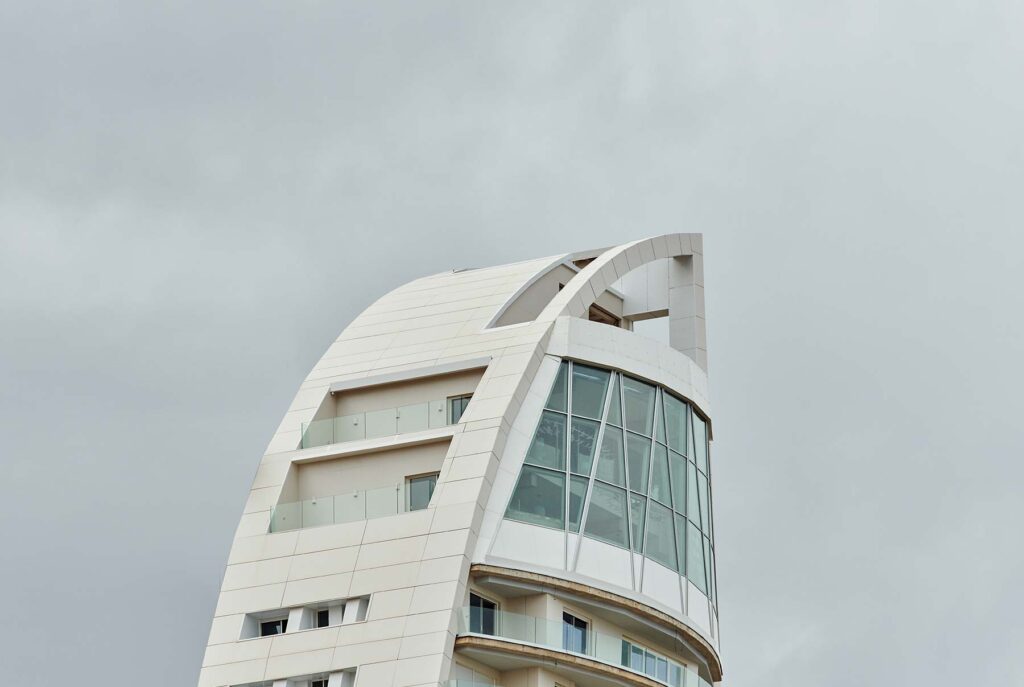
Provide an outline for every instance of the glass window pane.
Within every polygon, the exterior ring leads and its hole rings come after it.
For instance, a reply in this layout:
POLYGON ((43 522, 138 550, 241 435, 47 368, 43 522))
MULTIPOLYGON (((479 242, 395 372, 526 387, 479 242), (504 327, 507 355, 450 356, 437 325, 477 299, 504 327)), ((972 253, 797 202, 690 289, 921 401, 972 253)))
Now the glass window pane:
POLYGON ((710 521, 708 503, 709 505, 709 496, 708 481, 704 474, 697 472, 698 488, 700 499, 701 528, 703 533, 708 536, 710 535, 710 521))
POLYGON ((565 465, 566 419, 564 415, 549 411, 544 411, 532 443, 524 462, 530 464, 564 470, 565 465))
MULTIPOLYGON (((710 581, 711 577, 711 560, 710 543, 707 537, 703 537, 704 572, 706 579, 710 581)), ((709 586, 707 592, 711 591, 709 586)))
POLYGON ((317 627, 321 628, 329 626, 329 609, 321 609, 317 611, 317 627))
POLYGON ((607 423, 621 427, 622 423, 622 417, 620 403, 619 382, 620 374, 615 374, 613 378, 613 386, 611 395, 610 406, 607 415, 607 423))
POLYGON ((571 410, 573 414, 600 420, 602 416, 603 405, 609 379, 609 371, 593 368, 578 364, 573 364, 572 383, 572 403, 571 410))
POLYGON ((667 426, 668 444, 670 448, 682 454, 686 454, 688 420, 687 413, 687 405, 682 401, 669 394, 664 394, 664 402, 667 426))
POLYGON ((587 647, 587 624, 584 620, 579 619, 568 613, 563 613, 563 647, 565 650, 577 653, 586 653, 587 647))
POLYGON ((710 583, 711 581, 712 600, 717 612, 718 601, 717 592, 717 575, 715 553, 713 545, 710 550, 711 572, 710 583))
POLYGON ((415 478, 408 479, 408 495, 409 502, 408 506, 410 511, 425 509, 428 505, 435 489, 438 475, 434 474, 415 478))
POLYGON ((654 412, 655 387, 628 377, 623 376, 623 387, 626 429, 646 435, 650 437, 654 412))
POLYGON ((695 451, 696 461, 697 467, 706 474, 708 473, 708 461, 706 423, 695 414, 693 414, 693 428, 695 451))
POLYGON ((642 672, 644 668, 644 650, 632 644, 631 649, 631 660, 630 667, 635 670, 642 672))
POLYGON ((646 498, 630 493, 630 513, 632 529, 632 550, 639 553, 643 551, 644 528, 646 513, 646 498))
POLYGON ((563 361, 560 366, 551 390, 545 407, 556 410, 566 411, 567 391, 567 375, 568 363, 563 361))
POLYGON ((668 664, 666 659, 658 657, 656 663, 656 671, 655 678, 662 681, 667 681, 668 675, 668 664))
POLYGON ((644 672, 648 675, 653 677, 655 674, 655 656, 649 652, 645 652, 645 657, 644 672))
POLYGON ((667 451, 665 447, 659 444, 655 444, 652 460, 651 492, 650 496, 660 502, 671 507, 670 482, 667 451))
POLYGON ((625 472, 623 438, 622 430, 606 424, 603 436, 596 474, 596 478, 619 486, 625 487, 625 472))
POLYGON ((571 423, 570 446, 570 468, 572 472, 589 477, 594 457, 598 432, 600 424, 594 421, 573 417, 571 423))
POLYGON ((686 564, 686 550, 687 522, 685 518, 681 515, 676 514, 674 517, 678 566, 677 570, 684 575, 687 569, 686 564))
POLYGON ((565 474, 524 465, 523 469, 509 505, 506 517, 511 519, 560 529, 564 528, 565 482, 565 474))
POLYGON ((700 517, 698 492, 697 473, 694 464, 687 462, 688 484, 687 515, 689 519, 699 527, 701 522, 700 517))
POLYGON ((627 432, 626 437, 627 459, 629 486, 632 491, 647 494, 650 456, 650 439, 627 432))
POLYGON ((655 420, 655 439, 662 444, 666 444, 666 436, 664 415, 663 408, 663 399, 666 395, 662 390, 657 395, 658 401, 656 405, 655 420))
POLYGON ((648 529, 644 555, 662 564, 675 571, 678 563, 675 548, 675 538, 673 526, 673 515, 669 509, 655 502, 651 502, 649 506, 648 521, 648 529))
POLYGON ((707 593, 706 582, 704 575, 704 558, 702 537, 698 528, 690 522, 687 527, 687 562, 686 577, 705 594, 707 593))
POLYGON ((669 465, 670 469, 673 503, 674 510, 679 513, 686 514, 686 469, 687 461, 680 455, 670 450, 669 453, 669 465))
POLYGON ((470 632, 491 635, 496 634, 496 604, 471 592, 470 597, 470 632))
POLYGON ((580 522, 585 498, 588 485, 588 479, 572 475, 570 485, 569 520, 569 529, 573 532, 578 532, 580 528, 580 522))
POLYGON ((594 482, 584 533, 593 538, 623 547, 628 547, 628 541, 625 491, 599 482, 594 482))

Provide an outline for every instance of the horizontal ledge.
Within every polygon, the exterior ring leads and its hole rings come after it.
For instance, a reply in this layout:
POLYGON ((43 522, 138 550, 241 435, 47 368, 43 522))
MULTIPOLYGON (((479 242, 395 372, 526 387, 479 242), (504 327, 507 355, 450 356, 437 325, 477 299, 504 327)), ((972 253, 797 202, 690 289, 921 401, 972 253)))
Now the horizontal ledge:
POLYGON ((472 564, 469 577, 480 576, 487 576, 528 582, 624 609, 650 621, 667 626, 678 632, 687 639, 706 661, 713 681, 717 682, 722 680, 722 665, 717 653, 708 641, 693 628, 668 614, 635 600, 592 586, 552 576, 505 567, 485 564, 472 564))
POLYGON ((664 683, 616 666, 584 656, 495 637, 485 637, 473 635, 461 635, 455 639, 454 650, 469 649, 499 652, 533 660, 568 666, 615 680, 629 687, 665 687, 664 683))
POLYGON ((415 432, 412 432, 371 439, 356 440, 291 451, 291 463, 304 463, 346 457, 420 445, 448 440, 462 431, 462 426, 457 424, 415 432))
POLYGON ((454 373, 486 367, 491 361, 491 356, 480 357, 389 373, 335 382, 330 385, 329 392, 333 394, 354 389, 383 385, 416 379, 454 373))

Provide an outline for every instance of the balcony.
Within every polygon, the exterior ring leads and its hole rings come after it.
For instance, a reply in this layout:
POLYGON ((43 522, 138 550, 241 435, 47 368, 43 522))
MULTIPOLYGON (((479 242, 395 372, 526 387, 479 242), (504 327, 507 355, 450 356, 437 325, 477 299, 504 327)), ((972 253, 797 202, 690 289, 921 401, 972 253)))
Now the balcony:
POLYGON ((359 440, 380 438, 444 427, 458 422, 468 400, 468 396, 434 400, 421 403, 318 420, 302 424, 301 449, 359 440))
POLYGON ((613 667, 639 674, 672 687, 712 687, 696 671, 689 667, 643 650, 627 641, 620 635, 596 633, 588 628, 581 632, 580 628, 562 621, 476 607, 463 607, 459 621, 459 635, 490 637, 586 657, 613 667))
POLYGON ((272 511, 269 531, 272 533, 379 518, 422 509, 428 504, 436 484, 436 475, 428 475, 391 486, 278 504, 272 511))

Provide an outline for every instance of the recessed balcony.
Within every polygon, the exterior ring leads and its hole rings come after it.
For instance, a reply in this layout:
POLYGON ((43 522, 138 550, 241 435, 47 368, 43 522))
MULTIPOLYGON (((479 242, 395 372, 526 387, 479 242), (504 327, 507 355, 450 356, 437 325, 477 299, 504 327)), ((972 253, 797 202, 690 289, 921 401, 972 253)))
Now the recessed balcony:
POLYGON ((382 438, 448 426, 458 422, 469 400, 467 396, 435 400, 414 404, 317 420, 302 424, 301 449, 360 440, 382 438))
MULTIPOLYGON (((622 671, 639 676, 638 684, 648 684, 648 680, 673 687, 712 687, 694 669, 651 651, 619 634, 594 632, 588 624, 567 613, 559 620, 502 611, 483 602, 461 609, 458 632, 460 637, 502 640, 538 650, 535 661, 548 658, 551 651, 592 659, 593 685, 615 684, 614 673, 622 671)), ((478 661, 502 671, 530 664, 530 650, 507 652, 486 642, 460 641, 455 647, 478 661)), ((576 670, 586 672, 587 663, 577 663, 576 670)), ((588 679, 575 678, 578 685, 589 684, 588 679)), ((462 682, 454 681, 459 687, 463 687, 462 682)))
POLYGON ((437 480, 436 473, 410 478, 399 484, 380 488, 355 491, 338 495, 313 498, 292 502, 280 503, 272 509, 270 527, 271 533, 372 519, 405 513, 426 508, 433 494, 437 480))

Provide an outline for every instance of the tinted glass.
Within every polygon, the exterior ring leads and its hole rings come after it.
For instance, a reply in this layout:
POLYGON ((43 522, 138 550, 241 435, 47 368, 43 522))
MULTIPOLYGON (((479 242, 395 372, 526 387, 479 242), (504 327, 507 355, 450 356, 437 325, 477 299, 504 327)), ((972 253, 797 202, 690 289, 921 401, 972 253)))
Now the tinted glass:
POLYGON ((686 514, 686 469, 687 461, 680 455, 673 451, 669 451, 669 463, 673 502, 673 506, 676 512, 686 514))
POLYGON ((409 495, 409 510, 413 511, 427 508, 433 493, 435 489, 438 476, 435 474, 408 479, 409 495))
POLYGON ((623 377, 623 391, 625 410, 625 420, 626 428, 632 431, 651 436, 652 425, 654 413, 655 387, 628 377, 623 377))
POLYGON ((625 477, 623 435, 622 430, 611 426, 606 426, 602 440, 596 475, 598 479, 620 486, 625 486, 625 477))
POLYGON ((496 634, 496 604, 475 594, 470 593, 470 632, 482 634, 492 635, 496 634))
POLYGON ((577 653, 586 653, 587 647, 587 624, 584 620, 579 619, 568 613, 563 613, 563 647, 565 650, 577 653))
POLYGON ((675 548, 675 537, 671 510, 655 502, 651 502, 649 506, 648 521, 648 530, 644 554, 650 558, 673 570, 677 568, 678 563, 675 548))
POLYGON ((271 636, 285 633, 287 626, 287 619, 278 619, 280 620, 265 621, 260 624, 260 636, 271 636))
POLYGON ((570 470, 575 473, 585 475, 589 477, 593 463, 596 446, 598 432, 600 424, 595 421, 574 417, 571 424, 570 443, 570 470))
POLYGON ((664 394, 664 400, 668 440, 669 447, 680 453, 686 454, 687 424, 687 405, 670 394, 664 394))
POLYGON ((558 371, 546 404, 547 408, 563 411, 567 410, 566 404, 567 398, 567 376, 568 362, 562 362, 558 371))
POLYGON ((317 611, 317 627, 320 628, 329 626, 329 611, 326 609, 322 609, 317 611))
POLYGON ((667 506, 671 506, 670 481, 667 450, 665 447, 659 444, 655 444, 652 459, 652 468, 650 496, 660 502, 667 506))
POLYGON ((562 470, 565 466, 566 436, 566 416, 550 411, 544 411, 536 433, 525 460, 526 463, 562 470))
POLYGON ((572 404, 571 409, 573 414, 600 420, 602 416, 603 405, 609 379, 609 372, 574 363, 572 377, 572 404))
POLYGON ((677 558, 678 564, 677 570, 681 573, 685 575, 686 568, 686 552, 687 522, 684 516, 674 514, 677 558))
POLYGON ((619 381, 620 375, 616 374, 613 379, 613 386, 611 395, 610 406, 607 415, 607 423, 621 427, 622 423, 622 417, 620 404, 619 381))
POLYGON ((581 477, 573 476, 570 483, 569 514, 569 527, 570 531, 577 532, 579 531, 583 507, 589 480, 581 477))
POLYGON ((697 472, 692 462, 687 464, 688 482, 687 516, 694 524, 700 525, 700 516, 698 490, 697 472))
POLYGON ((627 548, 628 535, 627 531, 626 500, 625 491, 596 481, 593 486, 590 504, 585 527, 585 534, 596 539, 627 548))
POLYGON ((710 535, 710 521, 708 503, 709 496, 708 487, 708 480, 703 474, 698 472, 697 476, 698 486, 698 491, 700 498, 701 530, 706 535, 710 535))
POLYGON ((655 414, 655 437, 658 442, 662 444, 666 444, 666 438, 665 423, 662 405, 662 400, 665 394, 660 392, 657 395, 658 400, 656 405, 655 414))
POLYGON ((695 453, 696 461, 698 468, 706 474, 708 473, 707 439, 706 430, 706 423, 695 414, 693 416, 693 426, 695 453))
POLYGON ((524 465, 523 469, 509 505, 506 517, 524 522, 562 529, 565 524, 564 514, 565 498, 565 474, 524 465))
POLYGON ((649 438, 626 432, 627 461, 629 486, 632 491, 647 494, 651 443, 649 438))
POLYGON ((644 527, 646 515, 646 498, 632 493, 630 495, 630 513, 632 530, 631 537, 633 551, 642 552, 643 548, 644 534, 644 527))
POLYGON ((689 522, 687 529, 686 577, 705 594, 707 594, 706 582, 704 578, 704 557, 702 537, 698 528, 689 522))

